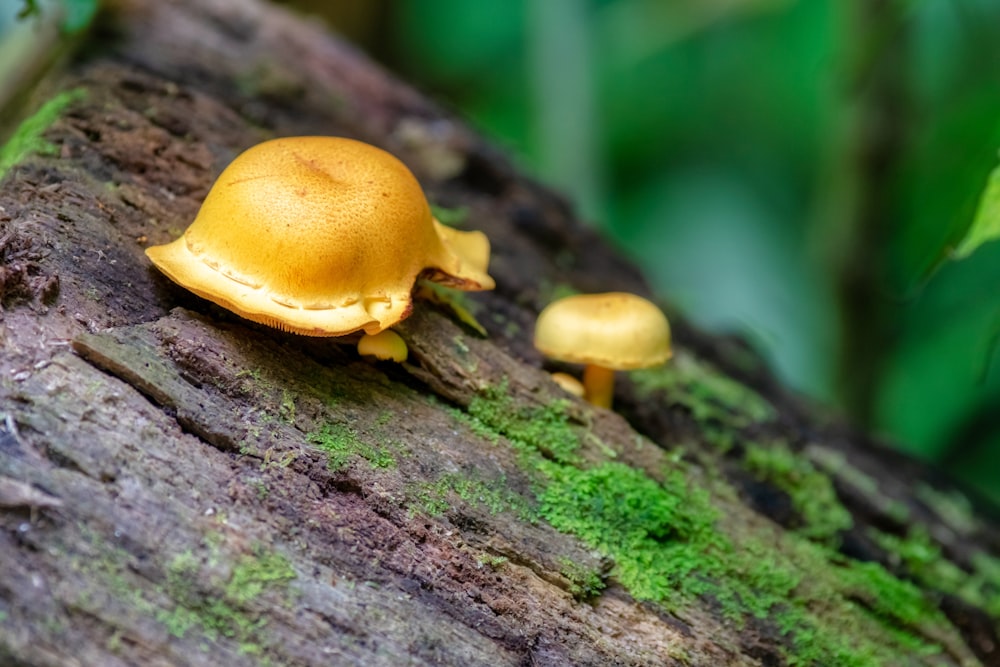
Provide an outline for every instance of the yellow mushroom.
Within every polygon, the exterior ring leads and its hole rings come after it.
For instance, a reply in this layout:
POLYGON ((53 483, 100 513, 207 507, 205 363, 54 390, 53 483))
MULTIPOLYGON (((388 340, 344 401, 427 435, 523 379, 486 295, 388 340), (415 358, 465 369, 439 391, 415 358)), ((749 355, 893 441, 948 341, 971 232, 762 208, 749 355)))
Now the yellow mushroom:
POLYGON ((562 372, 553 372, 550 376, 555 383, 566 392, 579 398, 583 398, 585 394, 585 389, 582 383, 570 374, 562 372))
POLYGON ((408 356, 408 348, 404 340, 390 328, 375 334, 364 334, 357 344, 358 354, 367 357, 372 357, 381 361, 391 360, 398 363, 406 360, 408 356))
POLYGON ((490 241, 480 231, 462 232, 444 227, 433 217, 421 187, 409 169, 393 155, 373 146, 346 138, 313 136, 276 139, 254 146, 237 157, 218 177, 191 226, 174 242, 145 250, 153 263, 173 281, 247 319, 295 333, 314 336, 339 336, 359 331, 375 335, 405 318, 411 312, 413 283, 420 276, 463 290, 493 289, 494 281, 487 273, 490 241))
POLYGON ((537 318, 534 340, 535 347, 546 356, 555 360, 585 364, 583 380, 585 399, 595 405, 609 409, 612 402, 615 370, 637 369, 661 364, 672 356, 669 324, 660 309, 646 299, 627 293, 611 293, 570 296, 549 304, 537 318))

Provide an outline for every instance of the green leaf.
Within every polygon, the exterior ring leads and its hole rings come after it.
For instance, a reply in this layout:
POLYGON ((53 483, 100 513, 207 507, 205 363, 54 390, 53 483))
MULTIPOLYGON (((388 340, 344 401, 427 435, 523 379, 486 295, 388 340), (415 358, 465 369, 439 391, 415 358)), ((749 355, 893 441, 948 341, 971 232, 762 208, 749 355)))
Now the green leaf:
POLYGON ((36 0, 23 0, 23 5, 16 15, 17 20, 23 20, 39 14, 39 8, 36 0))
POLYGON ((987 242, 1000 238, 1000 167, 996 167, 991 173, 978 205, 975 216, 965 235, 951 253, 951 258, 955 260, 963 259, 969 256, 980 246, 987 242))

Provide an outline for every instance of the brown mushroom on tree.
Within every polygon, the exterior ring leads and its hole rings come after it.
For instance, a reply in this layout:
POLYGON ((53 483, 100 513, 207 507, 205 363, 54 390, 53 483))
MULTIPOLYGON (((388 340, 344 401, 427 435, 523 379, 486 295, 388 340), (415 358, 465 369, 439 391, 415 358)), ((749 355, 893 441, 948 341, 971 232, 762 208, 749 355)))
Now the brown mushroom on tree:
POLYGON ((341 336, 360 331, 372 336, 401 321, 411 313, 413 284, 420 276, 463 290, 493 289, 494 281, 487 273, 490 241, 480 231, 462 232, 445 227, 434 218, 419 183, 406 166, 386 151, 348 138, 311 136, 276 139, 256 145, 242 153, 222 172, 206 198, 196 218, 180 238, 168 244, 148 248, 146 254, 173 281, 247 319, 287 331, 312 336, 341 336))
POLYGON ((561 361, 585 364, 583 379, 585 399, 594 405, 610 408, 613 396, 615 371, 642 368, 662 364, 672 356, 669 323, 660 309, 644 298, 628 293, 608 293, 570 296, 551 303, 540 313, 536 323, 534 346, 547 357, 561 361))

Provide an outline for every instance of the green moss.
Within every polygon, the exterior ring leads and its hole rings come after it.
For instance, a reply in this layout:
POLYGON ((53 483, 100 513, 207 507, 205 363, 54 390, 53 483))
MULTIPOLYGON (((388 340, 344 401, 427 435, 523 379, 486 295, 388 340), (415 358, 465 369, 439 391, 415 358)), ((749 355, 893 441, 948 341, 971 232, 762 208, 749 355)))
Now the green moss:
POLYGON ((281 452, 277 452, 272 446, 265 450, 260 466, 260 470, 277 469, 287 468, 297 459, 299 452, 295 450, 288 450, 281 452))
POLYGON ((21 123, 10 138, 0 149, 0 178, 2 178, 10 168, 19 163, 27 156, 31 154, 55 155, 59 148, 44 138, 44 133, 60 116, 69 105, 85 96, 85 92, 81 87, 61 93, 50 99, 33 114, 21 123))
POLYGON ((769 482, 788 493, 794 507, 804 524, 795 531, 810 539, 835 544, 840 533, 851 528, 853 524, 852 516, 841 503, 828 475, 817 470, 809 460, 794 452, 783 442, 772 442, 766 446, 751 444, 746 447, 745 462, 748 470, 759 479, 769 482))
POLYGON ((225 638, 234 641, 241 653, 257 654, 263 651, 261 633, 267 621, 248 606, 263 595, 273 595, 286 604, 290 601, 286 583, 296 577, 295 572, 285 558, 262 547, 237 557, 231 569, 225 566, 233 557, 225 548, 225 538, 219 534, 207 534, 201 544, 172 556, 165 568, 165 581, 154 588, 151 600, 146 598, 145 587, 136 584, 134 557, 121 548, 110 546, 100 533, 82 530, 89 549, 74 559, 74 567, 83 580, 104 588, 132 613, 155 617, 173 636, 184 637, 195 632, 211 641, 225 638))
MULTIPOLYGON (((222 636, 238 642, 241 653, 259 654, 262 648, 256 636, 267 621, 244 607, 270 589, 274 589, 295 578, 295 573, 286 559, 278 554, 259 549, 252 555, 244 555, 239 559, 226 582, 208 582, 207 591, 201 576, 202 557, 189 550, 176 555, 168 564, 166 585, 162 589, 175 603, 172 609, 159 611, 156 618, 164 624, 172 635, 182 638, 195 628, 213 642, 222 636)), ((210 547, 209 561, 217 554, 217 550, 210 547)))
POLYGON ((983 609, 994 618, 1000 617, 1000 560, 994 556, 981 552, 975 552, 971 559, 973 570, 972 575, 958 589, 957 594, 977 606, 983 609))
POLYGON ((567 558, 559 558, 560 574, 568 580, 570 594, 577 600, 589 600, 599 595, 607 587, 602 573, 594 569, 575 562, 567 558))
POLYGON ((892 535, 871 528, 869 534, 887 553, 893 565, 902 566, 917 581, 929 588, 956 596, 996 617, 1000 616, 1000 560, 982 552, 976 552, 972 557, 972 571, 968 572, 943 556, 940 548, 932 539, 925 527, 917 525, 910 528, 906 536, 892 535))
POLYGON ((180 638, 185 636, 188 631, 198 623, 198 615, 191 607, 200 606, 199 593, 194 585, 197 575, 200 569, 200 561, 190 549, 175 556, 168 565, 167 574, 166 592, 177 604, 173 610, 161 610, 157 615, 158 620, 165 624, 171 635, 180 638))
POLYGON ((256 598, 272 585, 294 579, 296 575, 289 562, 280 554, 259 549, 253 556, 245 556, 239 559, 226 586, 225 591, 226 596, 238 604, 244 604, 256 598))
POLYGON ((927 484, 918 484, 916 491, 917 497, 928 506, 949 526, 960 534, 967 535, 977 532, 979 523, 972 508, 972 504, 966 495, 957 490, 946 491, 937 489, 927 484))
POLYGON ((908 521, 910 513, 905 503, 889 497, 882 493, 876 480, 870 476, 849 463, 843 453, 816 446, 809 446, 808 451, 808 457, 818 466, 828 474, 864 493, 872 505, 876 507, 883 513, 897 522, 902 524, 908 521))
POLYGON ((53 616, 48 616, 40 623, 47 635, 56 637, 65 636, 69 628, 68 622, 65 618, 53 616))
POLYGON ((265 393, 273 391, 275 386, 273 382, 269 378, 265 378, 261 369, 257 368, 240 370, 233 378, 240 381, 238 389, 242 392, 254 395, 264 392, 265 393))
POLYGON ((438 484, 444 483, 457 495, 467 503, 484 507, 493 514, 497 514, 507 511, 514 511, 523 519, 528 518, 530 514, 529 509, 522 497, 509 490, 505 479, 501 478, 488 484, 478 480, 456 475, 446 475, 438 484))
POLYGON ((430 482, 421 482, 408 485, 405 489, 405 494, 407 498, 409 515, 421 513, 425 515, 433 517, 442 515, 452 507, 449 498, 449 488, 430 482))
POLYGON ((508 558, 504 556, 500 556, 484 553, 477 556, 476 561, 479 567, 489 567, 494 570, 498 569, 508 562, 508 558))
POLYGON ((940 647, 917 636, 918 631, 949 625, 947 619, 914 584, 898 579, 878 563, 853 561, 843 572, 841 578, 844 584, 843 594, 850 600, 856 600, 865 611, 879 621, 879 626, 886 632, 890 633, 895 641, 906 648, 906 652, 930 655, 940 652, 940 647))
POLYGON ((751 605, 755 616, 773 622, 790 641, 785 655, 791 665, 828 664, 849 667, 880 667, 894 662, 901 655, 931 655, 940 652, 941 647, 923 636, 940 636, 939 629, 947 626, 947 621, 914 585, 898 580, 875 563, 861 563, 844 558, 817 544, 803 540, 782 541, 781 546, 754 536, 743 542, 733 554, 724 576, 734 583, 732 589, 746 603, 744 583, 752 582, 759 600, 751 605))
POLYGON ((103 587, 118 601, 129 608, 132 613, 150 615, 154 613, 156 607, 143 597, 142 587, 136 584, 134 578, 134 558, 129 552, 107 540, 103 534, 80 523, 79 527, 82 550, 69 555, 71 559, 71 567, 82 581, 92 582, 103 587))
POLYGON ((355 430, 343 424, 335 423, 327 423, 317 430, 307 434, 306 439, 328 455, 328 469, 335 471, 340 470, 347 466, 353 458, 359 457, 367 461, 373 468, 382 469, 396 467, 396 458, 385 446, 373 445, 363 441, 355 430))
POLYGON ((671 474, 669 484, 661 485, 641 471, 617 462, 604 463, 588 470, 546 461, 543 465, 548 480, 539 496, 539 514, 558 530, 575 535, 590 547, 598 550, 614 560, 612 574, 638 599, 673 603, 667 606, 677 608, 679 603, 688 603, 706 590, 700 581, 709 574, 704 566, 712 561, 709 556, 720 548, 719 535, 711 528, 716 514, 702 495, 687 487, 682 478, 671 474))
POLYGON ((107 640, 105 643, 105 649, 112 653, 118 653, 121 649, 123 644, 122 640, 123 630, 116 630, 107 640))
POLYGON ((508 393, 508 386, 505 380, 501 385, 486 388, 472 400, 467 409, 467 421, 474 431, 485 435, 495 442, 499 436, 505 437, 524 457, 540 454, 546 458, 563 463, 578 461, 579 437, 569 423, 567 412, 569 401, 557 400, 544 407, 526 409, 518 407, 508 393))
POLYGON ((456 407, 448 406, 446 409, 453 418, 467 426, 476 436, 495 444, 499 442, 500 434, 481 420, 468 414, 464 411, 456 407))
POLYGON ((411 511, 419 511, 430 516, 436 516, 444 513, 453 507, 456 496, 471 506, 483 507, 493 514, 504 512, 514 512, 522 521, 534 521, 534 512, 524 498, 509 489, 505 479, 486 482, 457 474, 445 474, 433 482, 420 482, 407 485, 405 491, 411 511))
POLYGON ((296 407, 293 394, 286 388, 283 388, 281 401, 279 411, 282 421, 287 424, 295 424, 296 407))
POLYGON ((667 470, 662 484, 641 471, 614 461, 586 469, 546 462, 544 466, 549 479, 539 497, 541 516, 559 530, 577 536, 586 544, 614 562, 610 573, 636 598, 661 604, 676 612, 704 597, 713 599, 726 617, 738 621, 746 615, 762 618, 779 615, 801 579, 797 569, 773 557, 773 547, 748 540, 738 548, 713 526, 719 515, 706 493, 689 485, 681 471, 667 470))
MULTIPOLYGON (((791 665, 837 664, 847 667, 874 667, 890 663, 905 651, 931 655, 941 648, 924 636, 940 636, 931 629, 948 623, 914 585, 898 580, 877 565, 847 561, 821 543, 788 533, 761 533, 764 524, 742 531, 742 525, 728 521, 728 532, 719 531, 720 514, 706 490, 688 483, 681 459, 668 460, 660 482, 646 472, 612 460, 585 465, 579 454, 580 437, 558 403, 545 409, 517 407, 503 384, 481 392, 459 418, 498 444, 502 435, 519 452, 518 462, 534 479, 538 516, 558 530, 574 536, 610 563, 610 574, 635 597, 682 613, 685 606, 709 602, 737 625, 753 618, 778 629, 788 640, 781 648, 784 659, 791 665)), ((826 538, 848 524, 827 477, 780 447, 775 450, 757 449, 748 457, 754 470, 790 489, 809 526, 804 534, 826 538), (818 484, 817 498, 807 497, 812 484, 818 484)), ((770 414, 770 406, 746 407, 747 401, 733 395, 716 405, 719 422, 746 424, 770 414), (741 412, 730 412, 738 404, 741 412)), ((596 573, 573 575, 580 596, 596 594, 603 579, 596 573)))
POLYGON ((773 406, 755 392, 738 382, 720 373, 691 355, 680 351, 673 360, 662 366, 630 372, 630 376, 642 399, 652 399, 655 394, 664 394, 666 402, 683 406, 689 410, 694 418, 701 423, 716 422, 732 428, 740 428, 755 423, 771 421, 777 416, 773 406))

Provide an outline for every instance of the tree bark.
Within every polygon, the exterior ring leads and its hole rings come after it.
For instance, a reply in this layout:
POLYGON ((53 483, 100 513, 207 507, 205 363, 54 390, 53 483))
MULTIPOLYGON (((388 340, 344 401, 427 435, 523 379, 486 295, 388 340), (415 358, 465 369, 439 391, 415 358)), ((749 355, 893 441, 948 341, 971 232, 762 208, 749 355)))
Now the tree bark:
POLYGON ((109 7, 77 59, 51 71, 38 86, 31 110, 56 99, 61 106, 32 150, 7 171, 0 195, 0 663, 14 665, 996 665, 1000 585, 998 528, 955 487, 784 393, 738 342, 704 336, 675 317, 676 358, 665 369, 621 375, 614 412, 590 407, 557 388, 530 342, 534 317, 562 290, 649 292, 638 272, 577 220, 566 202, 524 176, 461 122, 318 27, 264 3, 231 0, 123 0, 109 7), (298 337, 248 323, 182 290, 152 268, 142 249, 177 237, 192 219, 215 177, 241 150, 269 137, 308 134, 346 135, 378 144, 401 157, 420 178, 432 202, 491 237, 496 290, 462 300, 489 334, 484 338, 441 303, 421 302, 399 329, 412 356, 402 365, 367 363, 344 341, 298 337))

